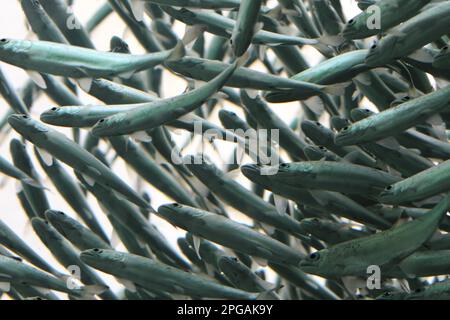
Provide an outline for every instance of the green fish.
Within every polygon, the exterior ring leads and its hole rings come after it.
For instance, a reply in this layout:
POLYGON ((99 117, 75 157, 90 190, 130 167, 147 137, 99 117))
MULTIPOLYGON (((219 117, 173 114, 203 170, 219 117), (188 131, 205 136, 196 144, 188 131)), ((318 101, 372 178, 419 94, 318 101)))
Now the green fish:
POLYGON ((203 86, 178 96, 143 104, 139 107, 128 112, 124 112, 99 120, 92 130, 93 134, 98 137, 130 134, 145 130, 149 130, 185 115, 199 107, 222 87, 237 68, 239 67, 243 60, 238 59, 224 71, 215 78, 203 86))
POLYGON ((83 261, 92 267, 120 278, 129 280, 141 286, 150 290, 155 289, 171 293, 199 297, 219 298, 228 299, 256 299, 257 295, 233 288, 222 285, 210 279, 192 273, 188 273, 150 259, 131 254, 111 250, 99 249, 90 249, 92 250, 83 251, 80 256, 83 261))
POLYGON ((283 264, 297 265, 303 257, 303 254, 274 239, 260 233, 244 225, 222 216, 192 207, 184 206, 176 203, 172 204, 163 205, 158 208, 158 214, 172 224, 188 231, 199 237, 205 238, 209 240, 257 258, 264 260, 276 262, 283 264))
POLYGON ((435 232, 442 218, 446 215, 450 205, 450 196, 448 195, 427 214, 414 220, 381 232, 365 237, 341 243, 311 254, 305 259, 301 261, 299 266, 303 271, 329 278, 338 278, 346 276, 362 276, 367 275, 367 268, 372 265, 376 265, 380 267, 383 275, 383 269, 387 272, 394 269, 400 261, 406 258, 420 248, 435 232))
POLYGON ((450 3, 445 1, 431 7, 405 22, 397 28, 389 33, 377 43, 373 43, 365 60, 366 64, 372 67, 383 66, 392 62, 396 59, 408 56, 412 54, 429 43, 439 39, 439 38, 447 33, 450 28, 450 20, 446 18, 450 15, 450 3))
POLYGON ((428 4, 431 0, 383 0, 375 2, 376 10, 370 6, 361 13, 349 20, 342 33, 343 37, 349 40, 368 38, 369 37, 380 34, 385 33, 390 29, 413 17, 420 12, 423 7, 428 4), (376 25, 376 21, 378 12, 379 14, 379 26, 376 25))
POLYGON ((367 142, 372 142, 382 140, 393 135, 397 135, 410 128, 418 124, 428 121, 434 125, 438 122, 443 122, 439 118, 435 119, 435 115, 449 107, 450 103, 450 85, 441 89, 415 99, 413 99, 361 120, 349 126, 343 128, 336 136, 335 141, 338 146, 357 144, 367 142))
POLYGON ((137 205, 145 209, 149 209, 149 204, 114 173, 93 155, 62 134, 48 127, 26 115, 11 115, 8 119, 9 124, 26 139, 32 142, 40 151, 41 155, 50 165, 52 162, 50 155, 65 163, 86 176, 86 180, 92 184, 96 181, 115 190, 137 205))

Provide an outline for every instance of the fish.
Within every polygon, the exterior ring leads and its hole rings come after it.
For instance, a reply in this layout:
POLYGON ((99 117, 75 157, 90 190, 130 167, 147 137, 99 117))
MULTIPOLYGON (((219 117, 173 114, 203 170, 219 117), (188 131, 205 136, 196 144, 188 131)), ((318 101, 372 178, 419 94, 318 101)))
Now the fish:
POLYGON ((95 248, 111 249, 110 244, 86 227, 76 220, 70 217, 62 211, 50 210, 45 211, 45 217, 58 232, 68 240, 77 248, 82 251, 85 250, 95 248))
POLYGON ((227 80, 240 65, 245 60, 245 56, 237 60, 225 70, 215 78, 206 84, 198 88, 178 96, 159 100, 152 103, 143 104, 139 107, 128 112, 124 112, 99 120, 96 125, 92 128, 92 134, 99 137, 121 135, 130 134, 144 130, 149 130, 182 116, 196 109, 213 95, 225 84, 227 80))
POLYGON ((79 288, 69 288, 66 281, 24 263, 11 258, 0 255, 0 279, 11 283, 12 284, 17 283, 23 285, 39 287, 66 293, 80 299, 94 299, 95 294, 100 294, 108 288, 98 285, 86 286, 79 288))
POLYGON ((174 49, 141 55, 136 55, 108 52, 102 52, 92 49, 45 41, 37 41, 10 39, 5 38, 0 40, 0 60, 4 62, 24 69, 29 70, 77 79, 89 79, 87 87, 89 87, 92 78, 107 77, 121 75, 125 75, 152 68, 167 60, 179 58, 185 54, 184 46, 180 41, 174 49))
POLYGON ((340 278, 346 276, 365 276, 368 266, 375 265, 380 267, 383 274, 395 268, 400 261, 406 258, 419 249, 435 232, 442 218, 447 214, 450 204, 450 196, 446 195, 438 204, 425 215, 416 219, 392 228, 372 235, 341 243, 313 253, 299 263, 299 268, 305 272, 333 279, 340 278))
POLYGON ((418 14, 424 6, 430 3, 430 0, 417 0, 413 1, 403 0, 382 0, 376 2, 377 11, 370 6, 362 12, 348 21, 342 33, 343 37, 349 40, 362 39, 387 32, 394 27, 411 18, 418 14), (378 26, 376 25, 378 16, 379 17, 378 26))
POLYGON ((238 57, 242 56, 248 49, 252 41, 254 34, 264 27, 258 22, 259 13, 261 9, 262 4, 262 0, 248 0, 241 3, 239 7, 237 18, 233 28, 230 40, 231 47, 235 56, 238 57))
MULTIPOLYGON (((104 281, 99 276, 96 272, 82 262, 79 257, 78 251, 72 246, 70 242, 63 237, 56 229, 52 227, 48 221, 41 218, 35 217, 31 221, 34 231, 56 259, 69 271, 72 266, 78 266, 80 273, 80 280, 87 285, 97 285, 104 288, 108 287, 104 281)), ((111 291, 108 289, 98 295, 104 299, 113 300, 118 300, 117 296, 111 291)))
POLYGON ((218 243, 224 246, 261 259, 291 265, 297 265, 303 257, 302 254, 278 241, 249 228, 230 219, 213 213, 176 203, 163 205, 158 208, 158 214, 172 224, 188 231, 199 237, 218 243))
POLYGON ((433 116, 444 110, 450 105, 450 85, 446 87, 415 99, 410 100, 381 112, 356 122, 349 126, 343 128, 335 137, 335 143, 340 146, 357 144, 359 143, 380 141, 393 135, 399 134, 415 125, 429 121, 435 125, 440 119, 435 120, 433 116))
POLYGON ((156 289, 176 294, 207 297, 214 298, 255 300, 257 295, 233 288, 222 285, 213 280, 205 278, 201 276, 183 271, 150 259, 127 253, 95 248, 85 251, 80 254, 80 258, 89 265, 97 269, 123 279, 129 280, 143 287, 151 290, 156 289))
POLYGON ((380 193, 378 198, 381 203, 398 204, 415 202, 438 195, 449 190, 450 186, 447 179, 450 166, 450 159, 437 165, 388 186, 380 193))
POLYGON ((122 194, 137 205, 145 209, 149 209, 149 204, 114 173, 100 161, 90 153, 62 134, 52 129, 38 121, 26 115, 11 115, 8 119, 9 124, 26 139, 30 141, 40 150, 45 150, 41 154, 43 158, 47 158, 50 164, 51 160, 47 153, 70 166, 85 175, 89 181, 98 181, 106 186, 110 187, 122 194))
POLYGON ((405 22, 396 29, 391 31, 388 35, 372 45, 365 60, 366 64, 372 67, 382 66, 390 63, 397 59, 408 56, 429 43, 438 39, 447 33, 450 28, 450 21, 444 18, 450 14, 450 3, 444 1, 423 11, 417 15, 405 22))

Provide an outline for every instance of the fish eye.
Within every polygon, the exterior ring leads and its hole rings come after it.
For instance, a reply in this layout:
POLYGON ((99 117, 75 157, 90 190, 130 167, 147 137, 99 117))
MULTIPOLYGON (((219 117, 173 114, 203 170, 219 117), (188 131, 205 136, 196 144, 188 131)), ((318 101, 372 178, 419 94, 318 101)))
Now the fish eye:
POLYGON ((382 296, 387 297, 391 296, 391 293, 389 292, 385 292, 385 294, 384 292, 382 296))
POLYGON ((317 252, 313 252, 315 253, 311 253, 309 256, 310 259, 314 261, 319 260, 320 258, 320 254, 317 252))
POLYGON ((182 206, 178 203, 173 203, 172 206, 175 207, 180 207, 182 206))
POLYGON ((315 122, 317 126, 322 126, 320 122, 315 122))
POLYGON ((441 49, 444 51, 447 51, 449 48, 449 46, 445 46, 441 49))
POLYGON ((97 253, 101 253, 103 250, 96 248, 92 250, 97 253))
POLYGON ((424 288, 416 288, 418 289, 414 290, 414 293, 420 293, 424 291, 424 288))
POLYGON ((59 109, 57 107, 53 107, 52 109, 51 107, 51 111, 56 111, 59 109))
POLYGON ((348 21, 348 24, 351 25, 355 23, 357 21, 354 19, 352 19, 348 21))
POLYGON ((102 119, 97 122, 102 123, 105 121, 105 120, 106 119, 102 119))
POLYGON ((392 185, 391 185, 387 187, 386 186, 386 190, 391 190, 392 189, 392 185))
POLYGON ((280 168, 287 168, 289 165, 286 163, 282 163, 281 165, 280 163, 280 168))
POLYGON ((373 45, 371 47, 372 51, 373 50, 377 48, 377 43, 373 43, 373 45))
POLYGON ((65 213, 61 211, 57 211, 57 213, 61 215, 65 215, 65 213))
POLYGON ((325 150, 327 149, 323 146, 319 146, 319 149, 321 150, 325 150))
POLYGON ((4 43, 8 42, 8 39, 4 38, 3 37, 0 41, 2 43, 4 43))
POLYGON ((320 221, 318 218, 315 218, 311 219, 312 222, 317 223, 320 221))
POLYGON ((30 118, 26 115, 23 115, 22 117, 23 119, 27 119, 30 118))
POLYGON ((350 128, 347 126, 343 128, 342 131, 346 131, 350 128))
POLYGON ((368 109, 364 109, 364 112, 368 113, 372 112, 368 109))

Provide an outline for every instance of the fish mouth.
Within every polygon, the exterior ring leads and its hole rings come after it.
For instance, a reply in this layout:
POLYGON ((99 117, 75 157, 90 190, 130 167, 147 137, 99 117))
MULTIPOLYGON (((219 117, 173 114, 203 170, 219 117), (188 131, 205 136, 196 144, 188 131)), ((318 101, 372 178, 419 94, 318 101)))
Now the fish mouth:
POLYGON ((13 114, 8 117, 8 123, 15 129, 22 127, 24 121, 30 118, 29 116, 22 114, 13 114))
POLYGON ((255 164, 247 164, 240 167, 243 174, 247 177, 253 177, 261 175, 261 169, 259 165, 255 164))
POLYGON ((181 205, 177 203, 172 203, 170 204, 164 204, 158 207, 157 212, 160 215, 165 218, 171 218, 172 216, 177 214, 176 208, 181 208, 181 205))
POLYGON ((105 123, 105 119, 101 119, 92 127, 91 131, 92 135, 96 136, 97 137, 101 137, 108 136, 107 132, 108 130, 108 128, 105 123))
POLYGON ((97 261, 98 254, 102 252, 102 250, 101 249, 97 249, 95 248, 96 249, 91 249, 83 251, 80 254, 80 259, 85 262, 89 264, 93 262, 97 261))

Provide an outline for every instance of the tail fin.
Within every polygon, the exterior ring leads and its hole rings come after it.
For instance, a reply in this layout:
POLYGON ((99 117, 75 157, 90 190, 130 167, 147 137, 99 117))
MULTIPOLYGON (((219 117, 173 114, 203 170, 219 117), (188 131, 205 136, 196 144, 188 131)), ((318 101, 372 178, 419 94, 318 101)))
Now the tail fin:
POLYGON ((327 93, 328 94, 339 96, 344 94, 345 90, 352 82, 346 82, 342 83, 338 83, 333 85, 329 85, 324 87, 323 92, 327 93))
POLYGON ((178 41, 176 46, 172 49, 172 51, 169 56, 168 55, 167 61, 175 61, 179 60, 185 56, 186 55, 186 51, 184 43, 182 41, 178 41))

